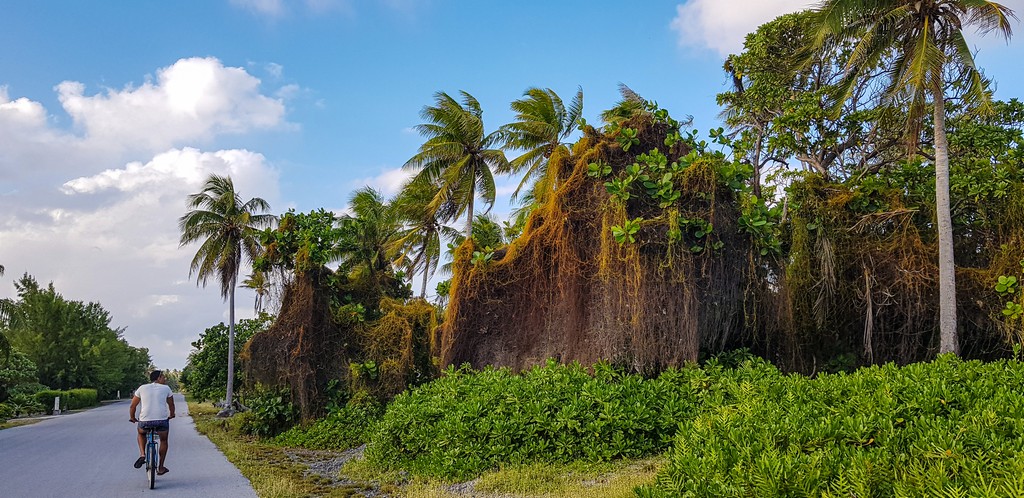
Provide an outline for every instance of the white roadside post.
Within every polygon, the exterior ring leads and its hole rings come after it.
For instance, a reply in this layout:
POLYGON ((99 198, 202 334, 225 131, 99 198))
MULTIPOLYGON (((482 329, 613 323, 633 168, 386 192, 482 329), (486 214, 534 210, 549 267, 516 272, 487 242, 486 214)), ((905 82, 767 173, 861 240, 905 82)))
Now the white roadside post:
POLYGON ((54 400, 54 405, 53 414, 55 415, 59 415, 60 413, 60 398, 58 395, 54 400))

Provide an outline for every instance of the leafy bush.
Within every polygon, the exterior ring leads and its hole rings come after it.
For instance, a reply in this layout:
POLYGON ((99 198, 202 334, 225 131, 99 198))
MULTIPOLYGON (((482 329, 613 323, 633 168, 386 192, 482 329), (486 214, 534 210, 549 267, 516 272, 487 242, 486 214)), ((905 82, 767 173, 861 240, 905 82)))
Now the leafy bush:
MULTIPOLYGON (((36 399, 32 396, 24 394, 14 394, 4 403, 13 410, 15 416, 25 416, 46 411, 45 405, 38 403, 36 399)), ((52 408, 52 398, 50 402, 52 408)))
POLYGON ((991 363, 967 362, 946 355, 933 362, 900 368, 891 364, 862 369, 850 374, 823 375, 814 379, 798 376, 769 375, 752 382, 723 376, 728 395, 682 427, 669 454, 669 464, 659 475, 655 485, 636 490, 641 498, 676 496, 1024 496, 1024 395, 1024 364, 1010 360, 991 363))
MULTIPOLYGON (((390 405, 367 448, 369 462, 389 468, 403 468, 417 474, 449 478, 465 478, 498 465, 537 462, 605 461, 625 457, 640 457, 663 451, 670 445, 679 423, 693 418, 702 403, 719 403, 729 395, 720 388, 721 382, 714 376, 723 377, 727 371, 712 361, 707 368, 689 367, 679 370, 669 370, 654 379, 625 374, 605 364, 596 365, 592 376, 582 365, 560 365, 552 361, 517 376, 506 369, 486 369, 480 372, 450 368, 441 379, 399 395, 390 405)), ((762 360, 748 360, 741 372, 728 374, 755 377, 780 374, 762 360)))
POLYGON ((64 392, 64 395, 68 397, 67 409, 71 410, 91 407, 99 404, 97 389, 82 389, 73 389, 64 392))
POLYGON ((330 413, 326 418, 319 420, 308 426, 297 426, 277 436, 276 441, 280 444, 318 450, 345 450, 367 442, 371 427, 378 422, 383 412, 381 405, 375 402, 371 401, 366 403, 349 403, 330 413))
POLYGON ((60 397, 60 410, 67 410, 68 400, 63 391, 55 390, 42 390, 33 395, 35 402, 41 407, 40 411, 44 411, 48 414, 52 414, 54 405, 54 398, 60 397))
POLYGON ((12 407, 5 403, 0 403, 0 424, 11 418, 15 416, 15 412, 12 407))
POLYGON ((37 391, 33 396, 34 400, 40 407, 39 411, 45 411, 48 413, 52 413, 54 402, 54 398, 60 397, 60 407, 61 411, 79 409, 98 405, 98 394, 96 389, 73 389, 68 391, 48 390, 37 391))
POLYGON ((296 409, 289 399, 287 389, 271 389, 258 385, 243 395, 243 401, 251 410, 245 414, 244 421, 239 425, 242 432, 262 437, 269 437, 277 435, 295 424, 297 417, 296 409))

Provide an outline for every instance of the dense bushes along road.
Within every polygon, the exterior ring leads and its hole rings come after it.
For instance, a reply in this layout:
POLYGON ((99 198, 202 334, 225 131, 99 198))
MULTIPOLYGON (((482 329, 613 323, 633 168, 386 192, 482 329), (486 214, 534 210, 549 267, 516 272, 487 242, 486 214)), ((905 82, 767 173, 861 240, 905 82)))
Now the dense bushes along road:
POLYGON ((761 359, 734 355, 730 359, 669 371, 651 379, 622 373, 607 365, 596 365, 590 374, 584 366, 549 364, 517 375, 503 369, 451 369, 440 379, 400 395, 383 411, 347 406, 313 426, 295 428, 277 437, 283 444, 321 447, 333 439, 352 445, 368 441, 367 458, 373 466, 447 479, 468 479, 499 466, 547 462, 597 461, 641 457, 668 451, 668 463, 653 485, 636 490, 641 497, 682 496, 867 496, 1024 496, 1024 365, 1015 359, 986 363, 945 356, 929 363, 868 367, 849 374, 785 375, 761 359))

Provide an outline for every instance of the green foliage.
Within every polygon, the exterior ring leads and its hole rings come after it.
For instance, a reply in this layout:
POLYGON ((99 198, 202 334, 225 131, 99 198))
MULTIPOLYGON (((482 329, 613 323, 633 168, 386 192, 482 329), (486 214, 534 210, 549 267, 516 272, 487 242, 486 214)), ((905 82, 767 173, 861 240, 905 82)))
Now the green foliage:
POLYGON ((1001 313, 1008 319, 1016 320, 1021 318, 1024 313, 1024 307, 1017 303, 1010 301, 1012 302, 1007 302, 1005 308, 1001 310, 1001 313))
POLYGON ((379 420, 383 412, 383 406, 373 401, 366 402, 351 402, 331 411, 326 417, 306 426, 296 426, 278 435, 275 439, 278 444, 315 450, 343 450, 358 446, 367 442, 373 427, 379 420))
POLYGON ((63 391, 57 390, 44 390, 36 393, 33 397, 35 403, 48 413, 52 413, 55 402, 55 398, 60 398, 60 410, 66 410, 67 408, 68 398, 65 396, 63 391))
MULTIPOLYGON (((224 394, 227 381, 228 327, 223 323, 219 323, 200 334, 200 338, 192 343, 193 350, 189 355, 187 363, 180 380, 193 398, 200 401, 220 399, 224 394)), ((235 329, 236 337, 236 344, 245 344, 252 336, 267 329, 275 318, 271 315, 262 312, 257 318, 240 320, 235 329)), ((237 373, 241 371, 238 360, 239 351, 243 348, 235 347, 235 364, 237 373)), ((242 382, 240 376, 236 375, 234 388, 239 388, 242 382)))
POLYGON ((339 307, 335 315, 339 323, 348 324, 352 325, 365 322, 367 310, 361 303, 349 303, 339 307))
POLYGON ((151 361, 147 349, 131 347, 121 336, 122 331, 110 327, 110 314, 98 303, 87 303, 65 299, 51 284, 43 289, 33 277, 26 274, 15 283, 17 300, 4 300, 8 312, 0 322, 0 327, 6 327, 5 333, 16 350, 24 354, 36 369, 40 383, 59 389, 85 387, 97 389, 101 398, 111 398, 117 390, 130 391, 145 380, 145 372, 151 361))
POLYGON ((727 397, 715 401, 692 421, 684 422, 669 453, 670 464, 659 474, 656 484, 637 491, 639 497, 694 496, 815 496, 946 496, 1019 496, 1024 448, 1024 405, 1018 391, 1024 379, 1024 365, 1011 359, 992 363, 963 362, 948 354, 933 362, 900 367, 890 364, 862 369, 850 374, 820 375, 814 379, 772 373, 756 378, 721 377, 727 397))
MULTIPOLYGON (((392 469, 402 468, 421 475, 463 479, 495 466, 537 462, 606 461, 617 458, 646 456, 664 450, 670 443, 679 423, 693 417, 701 398, 723 396, 716 387, 717 382, 697 367, 666 371, 654 380, 624 373, 606 364, 595 365, 593 376, 580 364, 562 365, 552 362, 517 375, 506 369, 488 368, 479 372, 449 368, 442 378, 399 395, 389 406, 367 447, 367 457, 372 464, 392 469)), ((761 362, 757 368, 775 370, 761 362)))
POLYGON ((639 139, 637 135, 637 130, 629 127, 620 128, 620 132, 617 138, 618 143, 621 145, 623 151, 629 151, 631 147, 640 143, 639 139))
POLYGON ((373 360, 369 360, 362 362, 350 362, 349 367, 353 379, 364 378, 371 380, 378 380, 380 373, 380 366, 373 360))
POLYGON ((611 165, 600 161, 588 164, 588 176, 595 178, 602 178, 610 174, 612 170, 611 165))
POLYGON ((996 292, 1003 296, 1012 295, 1016 293, 1018 280, 1015 276, 1004 276, 1006 275, 998 277, 995 287, 996 292))
POLYGON ((471 259, 471 264, 485 266, 490 263, 493 257, 493 250, 489 247, 485 247, 481 249, 483 250, 473 251, 471 259))
POLYGON ((37 369, 34 363, 23 353, 17 350, 13 350, 5 362, 0 362, 0 402, 5 400, 14 392, 18 392, 23 386, 36 384, 38 379, 37 369))
POLYGON ((296 213, 292 208, 281 216, 277 228, 265 228, 258 236, 264 251, 254 262, 254 268, 263 271, 276 267, 302 272, 322 267, 338 258, 335 247, 342 236, 342 230, 336 226, 336 218, 334 214, 321 208, 307 213, 296 213))
POLYGON ((615 239, 619 244, 634 243, 635 241, 634 235, 639 231, 643 219, 638 217, 631 220, 626 220, 622 226, 613 226, 610 228, 615 239))
POLYGON ((298 419, 298 411, 289 399, 289 394, 287 388, 272 389, 257 385, 242 395, 243 402, 249 409, 239 427, 242 432, 261 437, 272 437, 293 426, 298 419))
POLYGON ((13 412, 13 416, 23 416, 35 414, 52 410, 53 404, 53 398, 51 397, 48 405, 44 405, 37 400, 36 396, 22 393, 15 393, 8 398, 5 403, 13 412))
POLYGON ((15 416, 15 409, 9 405, 4 403, 0 403, 0 424, 11 418, 15 416))

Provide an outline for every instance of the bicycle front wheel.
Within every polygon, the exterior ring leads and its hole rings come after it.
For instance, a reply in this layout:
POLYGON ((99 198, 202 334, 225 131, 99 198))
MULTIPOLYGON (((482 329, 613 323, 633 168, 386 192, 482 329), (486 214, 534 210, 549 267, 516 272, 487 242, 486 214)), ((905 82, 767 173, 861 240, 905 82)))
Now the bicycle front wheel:
POLYGON ((155 442, 151 442, 147 446, 147 465, 149 485, 150 489, 154 489, 158 463, 157 451, 155 442))

